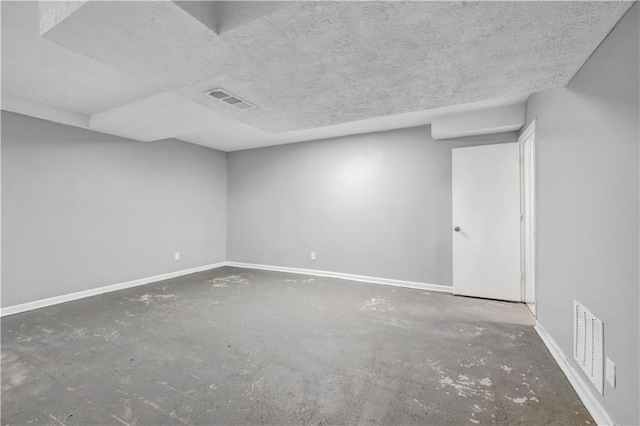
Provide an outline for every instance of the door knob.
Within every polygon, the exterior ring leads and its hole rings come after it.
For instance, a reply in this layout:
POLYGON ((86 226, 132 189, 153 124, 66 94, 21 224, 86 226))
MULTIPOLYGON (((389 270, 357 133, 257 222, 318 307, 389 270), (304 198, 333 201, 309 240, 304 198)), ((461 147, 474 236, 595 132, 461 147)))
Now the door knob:
POLYGON ((455 232, 460 232, 461 230, 462 229, 458 226, 457 225, 454 229, 455 232))

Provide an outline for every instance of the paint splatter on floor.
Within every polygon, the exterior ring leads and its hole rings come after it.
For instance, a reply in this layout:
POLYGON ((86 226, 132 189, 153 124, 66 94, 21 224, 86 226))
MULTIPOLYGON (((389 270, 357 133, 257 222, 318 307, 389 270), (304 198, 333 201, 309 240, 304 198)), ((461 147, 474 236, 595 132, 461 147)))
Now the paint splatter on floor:
POLYGON ((360 311, 366 310, 370 311, 383 312, 394 311, 395 309, 391 304, 391 303, 387 298, 381 297, 373 297, 361 304, 359 308, 360 311))
POLYGON ((175 294, 145 294, 133 299, 128 299, 129 301, 136 302, 143 302, 147 305, 153 302, 165 300, 174 299, 177 297, 175 294))

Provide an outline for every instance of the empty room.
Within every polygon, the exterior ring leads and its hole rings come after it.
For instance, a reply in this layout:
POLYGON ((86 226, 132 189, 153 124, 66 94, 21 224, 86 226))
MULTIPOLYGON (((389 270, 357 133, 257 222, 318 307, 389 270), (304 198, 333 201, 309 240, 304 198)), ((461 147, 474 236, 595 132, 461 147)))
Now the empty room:
POLYGON ((640 3, 627 1, 59 1, 1 1, 1 317, 1 425, 452 425, 475 424, 640 425, 640 3))

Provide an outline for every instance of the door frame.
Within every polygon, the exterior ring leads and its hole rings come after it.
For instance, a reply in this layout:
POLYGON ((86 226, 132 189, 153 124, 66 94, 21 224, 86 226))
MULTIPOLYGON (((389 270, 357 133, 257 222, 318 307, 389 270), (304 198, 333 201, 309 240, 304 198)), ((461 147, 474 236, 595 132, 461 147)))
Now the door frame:
POLYGON ((522 302, 526 304, 531 311, 534 317, 536 317, 537 288, 536 283, 537 257, 536 249, 537 243, 536 184, 536 139, 535 134, 536 120, 533 120, 525 129, 521 134, 518 139, 520 150, 520 188, 521 200, 520 204, 521 210, 521 284, 522 302), (526 298, 527 286, 533 286, 533 305, 527 302, 526 298), (528 256, 532 264, 530 277, 526 273, 528 256), (531 190, 529 194, 529 198, 527 201, 527 193, 525 189, 528 179, 531 184, 531 190), (527 239, 526 225, 526 219, 530 220, 530 234, 527 239), (530 143, 530 150, 525 149, 525 142, 530 143), (530 164, 529 168, 525 168, 525 164, 530 164), (527 205, 529 206, 528 212, 527 205))

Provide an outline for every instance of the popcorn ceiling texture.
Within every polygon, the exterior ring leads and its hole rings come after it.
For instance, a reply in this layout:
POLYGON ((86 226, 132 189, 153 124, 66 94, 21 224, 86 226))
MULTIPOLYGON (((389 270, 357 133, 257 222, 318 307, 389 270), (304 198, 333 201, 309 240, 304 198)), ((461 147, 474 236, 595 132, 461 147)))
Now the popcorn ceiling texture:
POLYGON ((155 81, 162 88, 257 128, 273 133, 310 128, 507 96, 526 94, 565 85, 632 3, 616 2, 297 2, 264 6, 225 1, 212 12, 190 9, 171 2, 89 2, 75 9, 62 5, 69 13, 60 20, 60 10, 41 6, 41 21, 52 22, 51 14, 57 14, 58 22, 42 34, 47 39, 138 78, 155 81), (258 105, 259 109, 247 111, 236 110, 207 97, 203 92, 218 85, 258 105), (213 14, 220 36, 210 27, 213 14), (196 17, 208 17, 209 27, 196 17))

